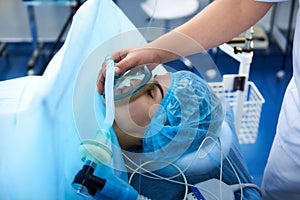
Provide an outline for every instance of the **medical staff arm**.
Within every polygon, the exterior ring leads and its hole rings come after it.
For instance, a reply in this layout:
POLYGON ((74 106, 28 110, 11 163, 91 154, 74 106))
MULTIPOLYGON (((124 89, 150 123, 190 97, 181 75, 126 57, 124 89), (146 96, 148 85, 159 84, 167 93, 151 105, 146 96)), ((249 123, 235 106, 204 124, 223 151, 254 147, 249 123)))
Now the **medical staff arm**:
MULTIPOLYGON (((253 25, 264 16, 274 3, 259 2, 254 0, 215 0, 190 20, 182 25, 155 40, 150 43, 143 46, 132 48, 119 50, 112 53, 112 56, 117 63, 116 73, 120 73, 131 67, 143 64, 151 64, 150 68, 159 63, 163 63, 175 59, 180 56, 185 56, 194 54, 217 46, 228 41, 237 35, 241 33, 253 25)), ((98 82, 98 90, 101 91, 103 87, 101 82, 98 82)), ((104 81, 104 77, 100 75, 98 79, 104 81)))

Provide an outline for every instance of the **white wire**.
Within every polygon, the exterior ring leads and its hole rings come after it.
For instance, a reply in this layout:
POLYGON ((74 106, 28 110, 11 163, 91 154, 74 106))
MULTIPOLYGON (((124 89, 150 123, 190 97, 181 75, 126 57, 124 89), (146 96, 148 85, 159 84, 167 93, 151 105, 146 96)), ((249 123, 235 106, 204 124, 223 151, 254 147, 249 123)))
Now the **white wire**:
MULTIPOLYGON (((222 160, 223 162, 223 155, 221 152, 220 158, 220 162, 221 160, 220 165, 220 177, 219 178, 220 182, 219 186, 220 194, 220 200, 224 199, 222 197, 222 184, 221 186, 222 178, 223 164, 222 160)), ((220 144, 220 151, 223 152, 222 146, 220 144)))
POLYGON ((156 12, 157 6, 157 0, 155 0, 154 8, 149 20, 149 21, 147 25, 145 36, 146 40, 147 39, 149 31, 149 29, 153 21, 155 12, 156 12))
MULTIPOLYGON (((172 179, 180 175, 182 175, 186 180, 184 173, 191 165, 195 160, 197 156, 194 157, 194 158, 184 170, 181 170, 178 166, 171 162, 166 162, 168 163, 175 167, 179 172, 179 174, 169 177, 163 177, 148 170, 144 168, 143 167, 143 166, 152 162, 159 162, 154 160, 138 165, 125 154, 122 151, 122 153, 127 160, 137 167, 135 170, 133 169, 127 165, 125 166, 136 173, 138 173, 143 176, 154 179, 161 179, 175 183, 184 185, 189 186, 195 187, 206 192, 210 193, 212 193, 200 187, 190 184, 186 182, 181 182, 173 180, 172 179), (154 176, 154 177, 149 176, 145 174, 136 171, 141 170, 142 170, 154 176)), ((222 147, 213 137, 209 136, 207 136, 201 143, 198 149, 197 150, 196 155, 200 153, 199 152, 202 147, 207 140, 210 139, 214 142, 220 150, 221 154, 220 161, 220 182, 221 180, 222 182, 223 159, 224 153, 222 149, 222 147)), ((252 187, 256 189, 261 193, 260 189, 254 184, 241 183, 240 177, 239 176, 232 164, 230 160, 228 158, 225 154, 225 158, 227 162, 228 162, 234 173, 235 174, 238 181, 238 185, 241 193, 241 200, 242 200, 243 196, 243 186, 248 187, 252 187)), ((221 181, 220 184, 220 191, 222 191, 221 186, 221 181)), ((220 198, 222 199, 222 195, 220 198)))
MULTIPOLYGON (((184 172, 189 168, 196 159, 198 157, 197 155, 201 155, 200 154, 199 150, 200 151, 205 142, 209 139, 212 139, 208 136, 204 138, 204 139, 199 146, 196 152, 196 155, 194 157, 194 158, 184 170, 181 170, 184 172)), ((129 161, 134 165, 137 167, 139 167, 139 165, 138 165, 132 160, 128 157, 127 156, 127 155, 122 152, 125 158, 129 159, 127 160, 129 161)), ((172 179, 180 175, 180 173, 175 175, 174 175, 168 178, 172 179)), ((143 168, 140 169, 142 169, 146 172, 150 173, 149 172, 149 171, 143 168)), ((199 157, 201 158, 200 156, 199 157)))
POLYGON ((242 184, 243 188, 248 187, 254 188, 254 189, 258 190, 258 191, 262 197, 262 192, 260 188, 256 185, 251 183, 244 183, 242 184))
MULTIPOLYGON (((185 194, 184 199, 186 199, 188 194, 188 185, 187 180, 185 175, 179 167, 175 164, 171 162, 165 161, 165 163, 166 163, 173 166, 173 167, 177 169, 182 176, 184 180, 185 190, 185 194)), ((148 161, 142 164, 137 168, 133 172, 130 177, 129 181, 129 185, 130 184, 133 177, 136 173, 140 173, 137 171, 144 166, 151 163, 156 162, 158 161, 152 160, 150 161, 148 161)), ((167 178, 167 181, 169 181, 172 179, 167 178)), ((162 179, 165 180, 165 179, 166 178, 162 179)), ((161 162, 160 160, 159 162, 161 162)))
MULTIPOLYGON (((238 185, 240 186, 241 198, 241 200, 242 200, 243 196, 243 191, 242 184, 240 180, 239 176, 232 164, 226 155, 225 154, 225 158, 227 162, 228 162, 234 173, 235 174, 238 181, 238 185)), ((220 150, 222 156, 224 153, 224 151, 223 153, 221 144, 220 147, 217 142, 216 143, 220 150)), ((216 140, 210 136, 206 136, 208 137, 214 141, 216 140)), ((222 171, 219 172, 222 174, 222 171)), ((221 162, 222 164, 222 159, 221 162)))
MULTIPOLYGON (((183 185, 197 188, 202 191, 204 191, 208 193, 213 196, 215 196, 211 191, 207 190, 206 189, 199 186, 191 185, 193 184, 188 184, 187 182, 185 183, 178 181, 173 180, 168 177, 169 178, 163 177, 161 176, 152 172, 148 171, 148 170, 143 168, 139 166, 140 168, 138 169, 143 169, 144 171, 153 175, 154 176, 158 177, 160 179, 164 180, 178 184, 183 185)), ((148 178, 157 179, 154 177, 152 177, 145 174, 140 173, 141 172, 135 172, 137 173, 148 178)), ((127 166, 129 169, 133 171, 137 171, 138 170, 133 170, 131 167, 127 166)), ((173 166, 177 166, 180 169, 178 166, 173 163, 172 162, 173 166)), ((182 171, 181 169, 180 171, 182 171)))
MULTIPOLYGON (((186 167, 184 171, 179 168, 178 166, 171 162, 167 162, 170 163, 177 168, 178 168, 180 173, 176 175, 169 177, 163 177, 148 170, 144 168, 143 167, 143 163, 142 166, 138 165, 125 154, 122 151, 122 153, 127 160, 131 162, 131 163, 137 167, 135 170, 130 167, 127 164, 126 167, 135 172, 136 171, 139 169, 142 169, 143 171, 152 175, 156 177, 147 176, 149 175, 144 174, 137 172, 141 175, 149 178, 156 179, 161 179, 175 183, 180 184, 185 184, 183 183, 178 181, 172 180, 174 178, 178 176, 182 173, 184 174, 185 170, 187 170, 189 167, 194 160, 195 160, 196 156, 194 157, 193 161, 188 165, 188 167, 186 167)), ((198 187, 194 185, 188 184, 186 181, 186 187, 189 186, 196 187, 201 190, 205 191, 208 193, 209 193, 214 196, 211 192, 206 190, 206 189, 198 187)), ((199 153, 199 151, 203 145, 207 138, 205 138, 200 145, 197 151, 197 153, 196 155, 199 153)), ((185 197, 187 194, 186 192, 185 197)), ((153 162, 155 161, 150 161, 153 162)), ((131 179, 130 180, 131 182, 131 179)))

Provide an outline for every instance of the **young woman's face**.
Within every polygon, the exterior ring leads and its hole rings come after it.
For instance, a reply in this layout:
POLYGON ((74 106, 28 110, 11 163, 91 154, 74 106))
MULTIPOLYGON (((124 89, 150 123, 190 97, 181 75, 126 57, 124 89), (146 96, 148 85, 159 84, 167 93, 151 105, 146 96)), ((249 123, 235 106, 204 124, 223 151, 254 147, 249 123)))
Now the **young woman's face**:
POLYGON ((160 91, 159 86, 155 86, 151 89, 150 89, 141 96, 135 100, 128 104, 120 106, 116 106, 115 111, 115 121, 119 128, 124 132, 129 134, 133 134, 132 136, 138 137, 142 137, 145 130, 150 122, 158 107, 159 106, 165 92, 166 92, 169 85, 170 78, 169 75, 161 75, 154 78, 164 90, 160 91))

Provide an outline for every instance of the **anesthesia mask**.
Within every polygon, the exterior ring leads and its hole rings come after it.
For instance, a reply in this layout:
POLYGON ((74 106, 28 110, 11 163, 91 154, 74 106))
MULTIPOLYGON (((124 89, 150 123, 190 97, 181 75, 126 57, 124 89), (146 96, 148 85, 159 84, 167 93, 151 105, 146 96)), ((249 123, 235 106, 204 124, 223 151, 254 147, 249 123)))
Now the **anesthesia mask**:
MULTIPOLYGON (((141 65, 130 69, 124 73, 122 74, 116 74, 114 78, 114 90, 113 88, 114 96, 115 106, 127 104, 135 100, 153 88, 153 87, 158 85, 158 82, 154 80, 151 72, 147 67, 146 65, 141 65)), ((109 67, 107 66, 115 63, 113 61, 112 63, 112 58, 108 59, 106 59, 106 66, 109 67)), ((105 96, 103 92, 103 96, 105 99, 105 96)))

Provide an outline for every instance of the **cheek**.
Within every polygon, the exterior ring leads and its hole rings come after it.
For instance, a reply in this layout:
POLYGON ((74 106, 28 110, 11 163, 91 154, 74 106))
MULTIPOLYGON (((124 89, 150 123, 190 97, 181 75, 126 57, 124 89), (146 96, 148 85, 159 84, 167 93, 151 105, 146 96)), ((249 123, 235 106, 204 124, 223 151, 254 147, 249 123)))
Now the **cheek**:
POLYGON ((137 104, 132 103, 129 107, 129 117, 135 124, 135 125, 144 127, 148 125, 150 121, 149 112, 149 107, 145 104, 141 103, 137 104))
POLYGON ((150 121, 148 111, 149 113, 149 109, 145 108, 146 107, 141 104, 137 104, 134 102, 129 105, 117 107, 115 109, 115 122, 117 123, 118 127, 122 129, 124 131, 130 133, 143 133, 150 121))
POLYGON ((124 128, 127 124, 126 121, 126 117, 127 119, 129 115, 128 110, 128 106, 124 106, 120 107, 116 107, 115 110, 115 120, 118 125, 120 128, 124 128))
POLYGON ((161 104, 153 104, 149 109, 148 114, 148 116, 151 120, 152 118, 156 112, 160 105, 161 104))

